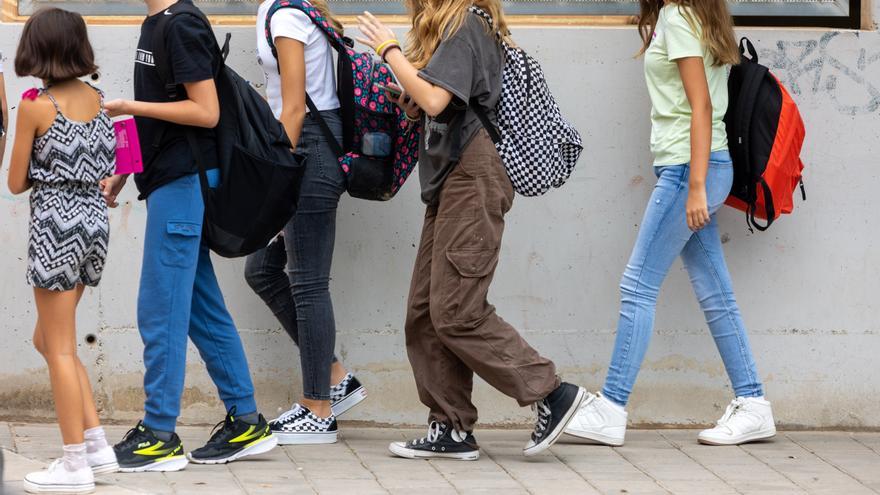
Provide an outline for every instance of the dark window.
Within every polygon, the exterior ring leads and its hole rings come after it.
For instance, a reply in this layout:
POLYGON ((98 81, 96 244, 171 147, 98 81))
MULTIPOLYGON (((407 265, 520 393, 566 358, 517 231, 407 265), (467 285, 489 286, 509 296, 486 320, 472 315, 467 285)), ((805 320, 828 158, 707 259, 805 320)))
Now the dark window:
MULTIPOLYGON (((739 26, 815 26, 845 28, 860 28, 860 0, 730 0, 731 9, 739 26)), ((638 0, 508 0, 504 2, 507 14, 563 16, 600 15, 635 15, 638 11, 638 0)), ((144 8, 141 0, 122 0, 102 2, 91 0, 19 0, 19 11, 20 15, 29 15, 42 6, 54 5, 77 11, 85 15, 142 15, 144 8)), ((332 9, 338 14, 357 14, 367 9, 376 14, 404 14, 402 1, 397 0, 331 0, 332 9)), ((259 0, 197 0, 196 4, 209 14, 250 15, 255 13, 259 0)))

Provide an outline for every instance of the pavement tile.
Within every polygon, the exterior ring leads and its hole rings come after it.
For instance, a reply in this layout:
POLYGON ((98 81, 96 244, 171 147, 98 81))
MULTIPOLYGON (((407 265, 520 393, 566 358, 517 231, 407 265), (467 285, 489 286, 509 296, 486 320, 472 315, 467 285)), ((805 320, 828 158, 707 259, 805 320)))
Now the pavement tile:
POLYGON ((855 440, 871 449, 876 453, 880 454, 880 433, 867 433, 860 432, 851 434, 851 437, 855 440))
POLYGON ((717 476, 679 450, 656 431, 644 430, 646 431, 633 431, 628 434, 627 442, 623 447, 617 448, 617 452, 627 460, 661 485, 666 487, 668 482, 676 482, 683 481, 701 485, 713 484, 717 482, 724 483, 717 476))
POLYGON ((739 447, 760 460, 795 483, 807 492, 815 494, 845 494, 850 495, 875 494, 875 492, 821 459, 787 439, 771 441, 744 445, 739 447))
POLYGON ((683 430, 664 430, 659 433, 685 454, 726 482, 728 485, 735 486, 737 491, 744 493, 763 493, 769 490, 780 492, 797 493, 804 493, 802 489, 766 464, 748 453, 736 447, 718 447, 702 445, 696 442, 695 432, 683 430))
POLYGON ((531 493, 551 493, 563 486, 580 494, 599 494, 597 490, 583 479, 580 474, 566 465, 550 451, 545 452, 537 456, 531 457, 525 457, 522 453, 523 443, 519 440, 496 440, 492 438, 486 440, 485 435, 481 442, 481 446, 485 453, 531 493))
MULTIPOLYGON (((423 429, 365 428, 345 424, 340 442, 331 445, 282 447, 248 461, 215 466, 189 465, 185 471, 170 473, 113 474, 100 477, 96 493, 100 495, 170 494, 277 495, 300 494, 416 494, 420 495, 485 494, 566 495, 570 494, 647 495, 662 494, 691 495, 856 494, 880 492, 880 434, 836 432, 786 432, 772 441, 737 447, 709 447, 696 444, 694 430, 630 430, 626 446, 619 448, 591 445, 567 436, 548 451, 531 459, 521 455, 528 430, 489 430, 478 433, 483 453, 479 461, 415 460, 396 458, 387 451, 387 442, 425 435, 423 429)), ((21 480, 26 473, 39 468, 60 454, 60 433, 54 424, 0 423, 0 443, 17 448, 6 452, 5 483, 0 484, 3 495, 22 494, 21 480)), ((178 431, 188 450, 199 447, 210 437, 211 427, 179 427, 178 431)), ((110 442, 121 439, 130 426, 106 426, 110 442)))
POLYGON ((13 434, 8 423, 4 422, 0 422, 0 448, 5 448, 9 450, 14 450, 13 434))
POLYGON ((875 491, 880 492, 880 454, 863 445, 847 435, 842 435, 830 432, 787 432, 786 437, 848 475, 859 480, 863 484, 875 491))

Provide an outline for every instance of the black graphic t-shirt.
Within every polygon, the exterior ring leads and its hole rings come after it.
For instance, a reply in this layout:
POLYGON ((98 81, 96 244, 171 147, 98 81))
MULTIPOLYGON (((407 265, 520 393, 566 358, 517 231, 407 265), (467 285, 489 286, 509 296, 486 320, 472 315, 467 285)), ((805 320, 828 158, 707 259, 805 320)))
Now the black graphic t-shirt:
POLYGON ((427 66, 418 73, 421 78, 452 93, 453 97, 447 109, 435 118, 426 117, 424 131, 420 139, 419 162, 419 172, 423 202, 429 205, 436 204, 443 184, 457 163, 461 154, 482 126, 476 114, 468 105, 469 101, 474 100, 486 109, 490 120, 495 123, 495 109, 501 94, 501 76, 504 58, 501 46, 488 31, 486 23, 475 15, 469 15, 457 32, 443 40, 436 49, 427 66))
MULTIPOLYGON (((140 194, 140 199, 145 199, 156 189, 186 175, 197 173, 198 167, 184 134, 187 127, 145 117, 136 117, 145 170, 134 178, 140 194)), ((190 83, 213 79, 220 62, 213 32, 198 19, 190 15, 181 14, 170 20, 166 30, 166 49, 175 82, 179 84, 190 83)), ((154 36, 160 16, 166 15, 164 11, 147 18, 143 23, 136 56, 134 74, 134 96, 136 100, 147 102, 171 102, 155 64, 153 53, 154 36)), ((216 168, 217 156, 214 129, 196 128, 201 156, 206 168, 216 168)), ((186 93, 182 86, 178 90, 178 100, 186 100, 186 93)), ((180 0, 190 4, 192 0, 180 0)))

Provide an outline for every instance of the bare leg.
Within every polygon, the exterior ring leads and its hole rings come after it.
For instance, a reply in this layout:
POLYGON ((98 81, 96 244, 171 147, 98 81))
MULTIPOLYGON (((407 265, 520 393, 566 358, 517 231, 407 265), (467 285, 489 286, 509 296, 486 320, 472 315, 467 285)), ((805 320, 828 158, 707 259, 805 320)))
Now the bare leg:
POLYGON ((337 385, 345 378, 347 374, 347 370, 342 363, 338 361, 334 361, 331 366, 331 386, 337 385))
POLYGON ((331 406, 329 400, 315 400, 304 398, 299 403, 306 407, 313 413, 320 418, 328 418, 331 414, 331 406))
POLYGON ((35 345, 44 357, 48 366, 58 422, 64 445, 84 443, 84 393, 90 393, 90 390, 84 391, 80 382, 78 367, 79 363, 76 353, 75 311, 81 292, 76 290, 57 292, 36 288, 34 292, 38 315, 38 326, 35 335, 35 345))
MULTIPOLYGON (((100 426, 100 421, 97 410, 90 381, 86 369, 77 355, 77 371, 82 393, 84 423, 83 425, 84 429, 88 429, 100 426)), ((77 306, 81 299, 84 291, 84 286, 79 285, 77 289, 77 306)))

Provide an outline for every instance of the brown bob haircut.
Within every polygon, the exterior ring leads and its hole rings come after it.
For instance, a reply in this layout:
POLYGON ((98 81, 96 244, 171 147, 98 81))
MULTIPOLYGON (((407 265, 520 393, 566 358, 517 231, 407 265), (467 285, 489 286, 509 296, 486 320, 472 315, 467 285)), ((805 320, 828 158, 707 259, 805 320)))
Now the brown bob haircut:
POLYGON ((59 82, 90 75, 99 68, 95 65, 93 49, 89 41, 85 21, 80 14, 56 8, 47 8, 39 11, 29 18, 23 29, 15 60, 15 72, 20 77, 31 76, 52 82, 59 82))

